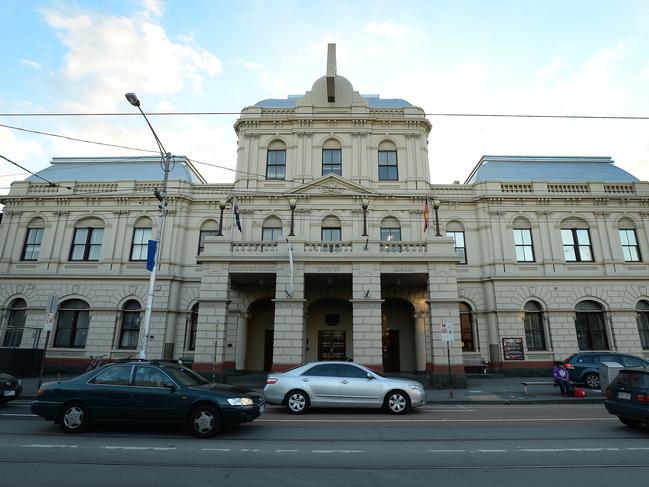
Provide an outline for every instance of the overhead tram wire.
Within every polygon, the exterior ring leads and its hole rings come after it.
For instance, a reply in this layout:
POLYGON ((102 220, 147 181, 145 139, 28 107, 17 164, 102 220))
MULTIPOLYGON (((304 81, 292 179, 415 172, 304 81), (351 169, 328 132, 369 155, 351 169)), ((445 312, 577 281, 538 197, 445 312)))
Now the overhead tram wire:
POLYGON ((0 154, 0 158, 1 158, 10 163, 16 166, 30 174, 46 182, 51 187, 62 187, 71 190, 73 189, 70 187, 61 185, 53 182, 35 173, 34 173, 17 163, 0 154))

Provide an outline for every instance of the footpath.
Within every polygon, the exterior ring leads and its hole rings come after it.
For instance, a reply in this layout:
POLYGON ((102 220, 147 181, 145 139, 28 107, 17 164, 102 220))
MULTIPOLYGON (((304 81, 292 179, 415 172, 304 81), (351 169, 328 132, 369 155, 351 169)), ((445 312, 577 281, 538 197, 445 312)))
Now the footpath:
MULTIPOLYGON (((477 375, 468 377, 468 386, 464 389, 434 389, 424 383, 427 402, 435 404, 565 404, 603 403, 605 396, 600 390, 584 388, 586 392, 586 397, 580 398, 561 396, 558 388, 550 384, 529 386, 526 396, 522 382, 549 382, 552 378, 532 377, 507 377, 484 375, 477 375)), ((227 377, 227 383, 251 388, 259 392, 264 389, 266 374, 241 374, 227 377)), ((38 383, 38 378, 22 378, 23 388, 22 399, 35 399, 38 383)), ((48 375, 43 378, 43 382, 54 382, 60 379, 57 375, 48 375)), ((60 380, 66 380, 75 376, 69 375, 61 375, 60 380)), ((579 388, 584 386, 576 384, 579 388)))

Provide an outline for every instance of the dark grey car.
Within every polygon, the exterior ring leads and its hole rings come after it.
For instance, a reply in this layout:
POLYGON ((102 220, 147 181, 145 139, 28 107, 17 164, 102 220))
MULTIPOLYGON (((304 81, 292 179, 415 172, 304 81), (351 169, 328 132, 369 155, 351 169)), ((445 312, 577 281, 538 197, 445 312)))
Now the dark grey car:
POLYGON ((649 366, 649 361, 643 358, 627 354, 610 351, 596 352, 579 352, 572 355, 564 361, 564 365, 569 372, 570 380, 574 382, 582 382, 591 388, 598 389, 600 385, 599 369, 602 362, 614 362, 626 367, 644 367, 649 366))
POLYGON ((394 414, 403 414, 426 403, 423 385, 417 381, 385 377, 378 373, 358 364, 347 362, 324 361, 310 363, 282 373, 272 373, 268 375, 263 397, 267 403, 283 405, 290 414, 301 414, 311 407, 349 407, 384 408, 388 412, 394 414))

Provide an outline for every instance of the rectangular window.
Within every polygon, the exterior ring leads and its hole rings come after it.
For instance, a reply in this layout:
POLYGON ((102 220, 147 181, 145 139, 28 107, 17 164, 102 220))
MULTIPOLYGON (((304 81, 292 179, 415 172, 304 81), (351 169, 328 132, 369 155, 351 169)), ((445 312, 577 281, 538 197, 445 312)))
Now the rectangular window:
POLYGON ((28 228, 21 257, 21 260, 26 261, 34 261, 38 260, 42 238, 44 230, 43 228, 28 228))
POLYGON ((85 347, 89 324, 89 315, 88 311, 70 310, 59 311, 58 324, 54 341, 54 347, 74 348, 81 348, 85 347))
POLYGON ((286 150, 267 150, 267 166, 266 179, 272 179, 281 180, 285 179, 286 157, 286 150))
POLYGON ((204 251, 205 239, 206 237, 217 236, 218 236, 218 231, 216 230, 201 230, 199 235, 199 239, 198 254, 199 256, 204 251))
POLYGON ((400 228, 380 228, 380 237, 381 241, 385 241, 389 242, 394 241, 401 241, 401 235, 400 228))
POLYGON ((638 327, 640 338, 641 345, 644 350, 649 350, 649 310, 645 310, 637 312, 637 319, 638 327))
POLYGON ((584 261, 591 262, 594 260, 592 250, 589 233, 589 229, 562 229, 561 233, 563 244, 565 258, 566 262, 580 262, 584 261))
POLYGON ((341 149, 323 149, 322 156, 322 175, 325 175, 329 173, 333 173, 337 175, 342 175, 342 153, 341 149))
POLYGON ((397 151, 389 150, 378 152, 378 173, 380 181, 389 181, 398 180, 397 151))
POLYGON ((341 227, 330 227, 328 228, 321 228, 321 241, 342 241, 341 234, 341 227))
POLYGON ((460 264, 467 264, 465 243, 464 232, 462 231, 447 231, 446 234, 447 237, 453 237, 455 241, 454 247, 457 255, 460 259, 460 264))
POLYGON ((524 325, 528 351, 539 351, 546 350, 545 336, 544 331, 542 314, 537 312, 525 312, 524 325))
POLYGON ((98 261, 100 256, 104 228, 93 228, 89 227, 87 228, 75 228, 75 231, 69 260, 74 261, 98 261))
POLYGON ((635 229, 620 229, 619 234, 623 252, 625 262, 641 262, 641 256, 636 233, 635 229))
POLYGON ((282 229, 277 227, 262 227, 262 241, 277 241, 281 239, 282 233, 282 229))
POLYGON ((136 349, 138 344, 140 323, 140 310, 134 311, 123 311, 122 325, 119 342, 119 349, 136 349))
POLYGON ((531 229, 513 229, 516 257, 517 262, 535 262, 533 247, 531 229))
POLYGON ((148 242, 151 238, 152 228, 134 228, 130 259, 132 261, 146 261, 148 253, 148 242))

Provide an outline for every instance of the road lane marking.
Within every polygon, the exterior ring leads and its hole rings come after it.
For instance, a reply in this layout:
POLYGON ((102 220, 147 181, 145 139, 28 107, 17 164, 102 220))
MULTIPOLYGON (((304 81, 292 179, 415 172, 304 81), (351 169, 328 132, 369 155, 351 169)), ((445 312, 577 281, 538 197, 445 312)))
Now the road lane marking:
POLYGON ((33 414, 21 413, 1 413, 0 415, 3 416, 23 417, 35 417, 37 416, 33 414))
POLYGON ((321 454, 339 453, 343 454, 354 453, 364 453, 364 451, 362 450, 312 450, 311 453, 321 454))
POLYGON ((223 448, 201 448, 202 451, 215 451, 228 452, 232 451, 231 449, 223 448))
POLYGON ((29 444, 27 445, 21 445, 21 447, 28 448, 77 448, 77 445, 52 444, 29 444))
POLYGON ((275 450, 276 453, 285 453, 289 452, 294 453, 299 452, 299 450, 293 449, 286 450, 280 449, 279 450, 275 450))
POLYGON ((100 446, 100 448, 111 450, 132 450, 141 451, 145 450, 164 451, 175 450, 175 447, 151 447, 129 446, 100 446))
POLYGON ((611 417, 583 417, 579 418, 511 418, 489 419, 450 419, 446 418, 440 419, 416 419, 406 418, 389 420, 391 419, 287 419, 256 419, 254 423, 280 423, 284 422, 291 423, 445 423, 456 422, 479 423, 500 423, 523 422, 572 422, 595 421, 617 421, 617 418, 611 417))
POLYGON ((463 449, 440 449, 438 450, 428 450, 428 452, 433 453, 453 453, 462 452, 466 452, 469 450, 463 449))

